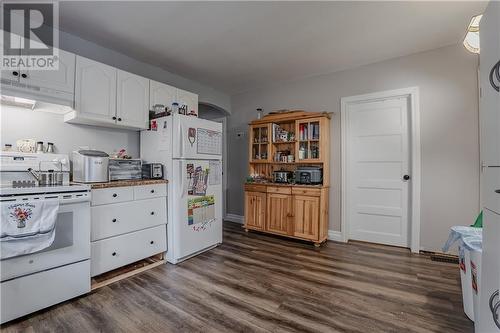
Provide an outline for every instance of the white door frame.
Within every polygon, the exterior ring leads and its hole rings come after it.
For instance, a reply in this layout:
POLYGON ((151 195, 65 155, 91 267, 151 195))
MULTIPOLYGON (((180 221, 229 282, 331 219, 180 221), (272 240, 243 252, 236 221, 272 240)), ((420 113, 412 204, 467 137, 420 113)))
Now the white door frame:
POLYGON ((421 182, 421 154, 420 131, 420 120, 419 87, 410 87, 407 88, 373 93, 341 98, 341 145, 342 183, 341 188, 342 192, 341 197, 342 206, 341 217, 341 226, 342 240, 347 243, 349 236, 349 224, 350 224, 348 211, 349 187, 348 181, 349 177, 348 160, 349 155, 347 141, 349 134, 347 105, 352 104, 404 97, 409 99, 410 117, 410 143, 411 159, 410 164, 411 188, 409 210, 410 210, 409 221, 411 233, 410 242, 411 251, 418 254, 420 250, 420 204, 421 182))

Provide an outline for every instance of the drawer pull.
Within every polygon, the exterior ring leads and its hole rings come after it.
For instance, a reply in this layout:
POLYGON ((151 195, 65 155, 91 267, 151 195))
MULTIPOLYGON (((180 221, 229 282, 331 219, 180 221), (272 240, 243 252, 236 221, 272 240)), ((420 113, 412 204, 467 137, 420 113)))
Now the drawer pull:
POLYGON ((112 256, 116 256, 116 254, 118 253, 114 252, 113 251, 112 256))
POLYGON ((155 193, 155 190, 153 189, 149 192, 151 193, 155 193))
POLYGON ((117 196, 116 192, 115 194, 114 192, 112 196, 116 198, 117 196))
POLYGON ((150 244, 154 244, 154 241, 150 241, 150 244))
POLYGON ((117 220, 118 219, 114 218, 112 220, 113 223, 117 222, 117 220))
POLYGON ((154 215, 155 215, 155 212, 153 211, 149 214, 154 215))

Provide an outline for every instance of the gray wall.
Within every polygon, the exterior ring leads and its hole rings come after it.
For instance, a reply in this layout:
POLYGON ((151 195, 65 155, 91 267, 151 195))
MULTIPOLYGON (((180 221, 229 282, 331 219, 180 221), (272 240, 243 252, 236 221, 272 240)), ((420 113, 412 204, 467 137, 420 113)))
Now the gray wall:
POLYGON ((243 215, 243 183, 248 171, 247 123, 255 118, 255 109, 260 106, 266 111, 281 109, 302 109, 310 111, 326 111, 335 113, 331 123, 332 139, 330 144, 331 154, 330 229, 340 230, 340 186, 341 182, 340 139, 340 98, 355 95, 414 86, 420 87, 421 125, 422 180, 421 207, 421 246, 424 250, 439 251, 452 225, 467 225, 473 222, 479 210, 479 165, 477 57, 466 52, 460 44, 369 65, 350 70, 288 82, 251 91, 232 96, 232 114, 229 118, 229 180, 228 213, 243 215))

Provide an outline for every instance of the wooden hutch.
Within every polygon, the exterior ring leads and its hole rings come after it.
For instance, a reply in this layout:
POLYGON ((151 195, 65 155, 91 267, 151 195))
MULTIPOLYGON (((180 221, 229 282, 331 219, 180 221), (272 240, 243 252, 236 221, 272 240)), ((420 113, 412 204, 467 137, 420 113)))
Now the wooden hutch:
POLYGON ((245 185, 245 231, 254 230, 310 241, 317 247, 327 239, 328 230, 329 192, 329 170, 330 113, 322 112, 288 111, 271 114, 250 123, 249 134, 249 179, 245 185), (293 183, 273 183, 273 171, 294 171, 301 166, 314 166, 321 167, 323 171, 323 184, 309 185, 293 183))

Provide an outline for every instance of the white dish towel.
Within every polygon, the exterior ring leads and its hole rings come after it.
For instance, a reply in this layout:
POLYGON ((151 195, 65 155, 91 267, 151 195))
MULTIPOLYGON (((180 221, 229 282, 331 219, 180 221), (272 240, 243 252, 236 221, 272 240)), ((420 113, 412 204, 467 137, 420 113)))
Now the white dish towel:
POLYGON ((0 259, 4 259, 17 256, 28 254, 42 250, 52 245, 55 237, 55 230, 57 217, 59 209, 59 200, 34 200, 32 201, 23 201, 1 202, 0 239, 0 259))

